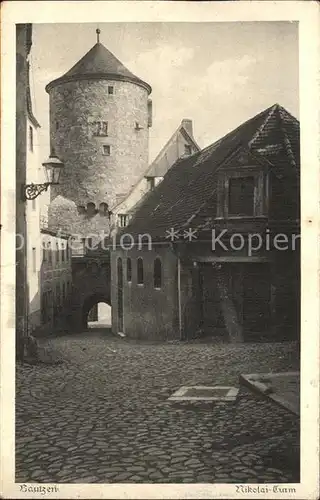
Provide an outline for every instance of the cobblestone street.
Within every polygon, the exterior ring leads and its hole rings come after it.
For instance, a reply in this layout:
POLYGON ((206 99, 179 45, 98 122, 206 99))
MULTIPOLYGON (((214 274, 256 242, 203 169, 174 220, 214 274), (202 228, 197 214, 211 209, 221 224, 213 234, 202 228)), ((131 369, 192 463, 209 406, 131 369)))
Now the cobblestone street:
POLYGON ((293 343, 273 344, 205 344, 201 343, 165 344, 135 342, 94 331, 80 335, 60 337, 43 344, 61 354, 64 362, 58 365, 17 365, 16 423, 16 482, 99 483, 216 483, 299 482, 299 419, 280 407, 242 387, 235 402, 186 402, 168 401, 169 397, 182 386, 197 385, 227 385, 239 387, 239 374, 246 373, 278 372, 299 369, 298 345, 293 343))

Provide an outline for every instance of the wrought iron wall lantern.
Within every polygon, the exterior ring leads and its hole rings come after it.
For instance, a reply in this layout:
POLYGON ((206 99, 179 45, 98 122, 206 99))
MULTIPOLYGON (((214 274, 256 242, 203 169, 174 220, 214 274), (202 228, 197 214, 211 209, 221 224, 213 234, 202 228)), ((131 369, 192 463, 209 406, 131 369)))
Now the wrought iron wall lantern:
POLYGON ((49 186, 58 185, 60 180, 60 176, 63 169, 64 165, 56 156, 50 155, 48 159, 42 164, 45 169, 46 174, 47 182, 40 184, 34 184, 34 183, 23 185, 23 200, 32 200, 36 198, 43 192, 48 190, 49 186))

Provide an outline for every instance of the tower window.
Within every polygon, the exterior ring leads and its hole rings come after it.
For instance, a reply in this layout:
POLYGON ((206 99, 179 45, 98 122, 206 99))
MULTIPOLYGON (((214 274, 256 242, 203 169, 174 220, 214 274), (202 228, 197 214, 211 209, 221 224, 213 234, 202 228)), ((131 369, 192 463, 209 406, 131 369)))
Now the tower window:
POLYGON ((108 211, 108 204, 103 202, 101 204, 100 202, 99 209, 99 213, 102 215, 107 215, 108 211))
POLYGON ((103 145, 103 155, 105 155, 110 156, 111 152, 111 150, 110 145, 103 145))
POLYGON ((32 153, 33 151, 33 127, 31 126, 29 126, 29 149, 32 153))
POLYGON ((114 86, 108 86, 108 95, 114 95, 114 86))
POLYGON ((58 120, 57 122, 56 120, 56 130, 58 130, 60 125, 58 120))
POLYGON ((96 136, 108 136, 108 122, 106 121, 96 121, 92 123, 93 131, 93 135, 96 136))

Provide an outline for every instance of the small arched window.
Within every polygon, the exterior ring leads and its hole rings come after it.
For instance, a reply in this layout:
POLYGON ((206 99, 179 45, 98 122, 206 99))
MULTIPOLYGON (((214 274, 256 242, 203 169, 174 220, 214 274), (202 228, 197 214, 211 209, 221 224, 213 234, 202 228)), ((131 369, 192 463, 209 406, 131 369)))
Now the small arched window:
POLYGON ((88 204, 87 202, 87 214, 90 218, 90 216, 94 216, 96 213, 96 207, 94 203, 93 202, 89 202, 88 204))
POLYGON ((137 260, 137 283, 139 284, 143 284, 144 282, 144 276, 143 263, 143 259, 139 257, 137 260))
POLYGON ((156 258, 154 262, 154 288, 160 289, 162 285, 162 264, 160 258, 156 258))
POLYGON ((101 204, 100 202, 99 209, 99 213, 102 215, 106 215, 108 211, 108 204, 104 202, 102 202, 101 204))
POLYGON ((132 265, 131 258, 127 258, 127 281, 130 282, 132 281, 132 265))

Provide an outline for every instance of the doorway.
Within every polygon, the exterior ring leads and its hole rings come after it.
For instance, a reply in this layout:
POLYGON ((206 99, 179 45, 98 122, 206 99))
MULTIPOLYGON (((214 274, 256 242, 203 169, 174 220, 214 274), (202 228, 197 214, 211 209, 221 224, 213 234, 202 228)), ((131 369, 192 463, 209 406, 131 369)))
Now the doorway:
POLYGON ((219 270, 214 266, 205 264, 202 268, 200 281, 201 293, 200 307, 202 318, 201 324, 204 334, 216 337, 226 338, 230 337, 229 325, 237 323, 243 334, 243 340, 247 342, 266 340, 270 335, 270 325, 271 321, 270 306, 270 273, 268 263, 223 263, 219 265, 219 270))
POLYGON ((110 297, 103 295, 97 294, 93 294, 86 299, 83 304, 82 311, 82 330, 103 329, 111 329, 111 308, 110 297))
POLYGON ((110 329, 111 327, 111 306, 104 302, 98 302, 91 308, 88 314, 87 324, 89 329, 101 329, 99 328, 110 329))

